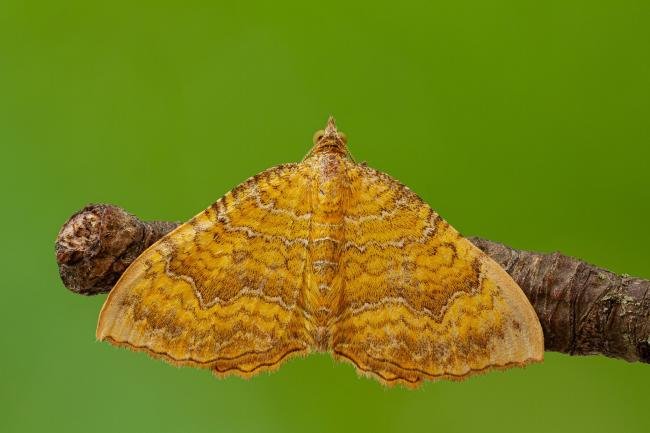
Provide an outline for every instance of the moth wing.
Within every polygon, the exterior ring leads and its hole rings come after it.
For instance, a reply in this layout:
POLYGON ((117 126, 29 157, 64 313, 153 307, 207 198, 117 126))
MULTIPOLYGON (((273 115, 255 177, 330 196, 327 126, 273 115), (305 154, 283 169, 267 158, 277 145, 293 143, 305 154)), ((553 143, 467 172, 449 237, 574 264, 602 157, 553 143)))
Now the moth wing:
POLYGON ((362 165, 355 165, 348 172, 351 195, 345 221, 345 241, 340 262, 341 295, 338 320, 332 327, 332 350, 337 357, 351 362, 362 372, 376 376, 388 384, 400 383, 415 386, 426 379, 461 378, 490 369, 520 365, 543 360, 543 334, 536 313, 521 289, 500 266, 456 231, 414 193, 387 175, 362 165))
POLYGON ((124 273, 109 295, 100 314, 97 330, 97 339, 145 352, 174 364, 212 369, 218 375, 233 374, 247 376, 276 367, 288 357, 309 352, 309 340, 302 307, 303 300, 302 281, 307 252, 310 210, 302 197, 310 181, 298 164, 287 164, 266 171, 242 183, 211 206, 161 239, 140 255, 124 273))

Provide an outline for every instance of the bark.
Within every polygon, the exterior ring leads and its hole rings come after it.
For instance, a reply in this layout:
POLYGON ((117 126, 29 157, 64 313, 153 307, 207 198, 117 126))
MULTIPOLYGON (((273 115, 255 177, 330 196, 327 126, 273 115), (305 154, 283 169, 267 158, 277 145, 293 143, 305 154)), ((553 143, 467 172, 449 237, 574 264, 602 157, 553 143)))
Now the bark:
POLYGON ((149 246, 179 224, 174 222, 150 221, 142 221, 114 205, 97 204, 88 206, 71 216, 61 229, 57 237, 55 247, 57 261, 61 278, 65 286, 73 292, 84 295, 92 295, 109 292, 124 270, 149 246))
POLYGON ((546 350, 576 355, 600 354, 629 361, 640 361, 650 364, 650 281, 625 275, 619 275, 577 259, 556 252, 548 254, 517 250, 495 242, 478 238, 471 238, 472 242, 498 262, 513 278, 523 290, 535 309, 543 328, 546 350))
MULTIPOLYGON (((614 273, 560 253, 541 253, 519 250, 491 241, 475 237, 469 239, 500 264, 522 288, 536 311, 544 331, 546 350, 575 355, 600 354, 629 361, 650 362, 650 281, 614 273)), ((159 238, 177 226, 175 222, 143 221, 113 205, 88 205, 75 214, 64 224, 56 239, 56 258, 64 285, 74 293, 92 295, 109 292, 121 274, 138 255, 159 238)))

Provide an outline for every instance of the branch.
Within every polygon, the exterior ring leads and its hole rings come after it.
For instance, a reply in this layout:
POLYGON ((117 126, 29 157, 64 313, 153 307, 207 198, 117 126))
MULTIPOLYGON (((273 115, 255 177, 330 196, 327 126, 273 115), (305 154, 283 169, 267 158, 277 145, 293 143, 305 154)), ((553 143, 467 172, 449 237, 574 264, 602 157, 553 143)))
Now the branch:
POLYGON ((57 261, 61 278, 65 286, 73 292, 84 295, 93 295, 109 292, 122 273, 144 250, 179 224, 175 222, 143 221, 116 206, 101 204, 88 206, 71 216, 61 229, 57 237, 55 247, 57 261))
POLYGON ((469 238, 473 243, 489 255, 507 271, 523 290, 534 308, 543 327, 546 350, 555 351, 575 355, 601 354, 630 361, 650 362, 650 281, 625 275, 618 275, 580 260, 556 252, 548 254, 517 250, 495 242, 478 238, 469 238))
MULTIPOLYGON (((620 359, 650 363, 650 281, 614 273, 557 252, 548 254, 517 250, 495 242, 479 238, 469 238, 472 242, 499 263, 521 287, 535 309, 544 330, 546 350, 575 355, 601 354, 620 359)), ((116 206, 100 204, 87 206, 68 220, 61 229, 56 240, 56 257, 63 284, 73 292, 84 295, 92 295, 108 292, 131 262, 155 241, 177 226, 176 222, 142 221, 116 206)))

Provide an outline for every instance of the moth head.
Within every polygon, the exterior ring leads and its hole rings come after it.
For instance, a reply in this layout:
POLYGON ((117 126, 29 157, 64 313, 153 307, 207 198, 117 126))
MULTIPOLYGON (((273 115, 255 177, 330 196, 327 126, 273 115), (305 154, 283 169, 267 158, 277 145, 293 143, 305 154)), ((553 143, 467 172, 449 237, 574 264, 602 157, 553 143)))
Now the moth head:
POLYGON ((311 156, 319 153, 323 153, 327 152, 340 154, 349 157, 349 153, 347 149, 348 138, 344 133, 337 130, 334 117, 330 116, 325 128, 316 132, 313 137, 313 147, 307 156, 311 156))

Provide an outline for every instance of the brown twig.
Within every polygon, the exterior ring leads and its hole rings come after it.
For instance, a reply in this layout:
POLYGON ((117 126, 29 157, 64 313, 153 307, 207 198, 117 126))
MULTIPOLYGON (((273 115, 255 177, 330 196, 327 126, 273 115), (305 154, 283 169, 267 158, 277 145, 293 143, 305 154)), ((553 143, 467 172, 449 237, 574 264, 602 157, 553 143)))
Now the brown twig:
MULTIPOLYGON (((503 266, 524 291, 537 312, 544 331, 546 350, 576 355, 600 354, 629 361, 650 362, 650 280, 619 275, 556 252, 549 254, 517 250, 498 243, 479 238, 470 238, 475 244, 503 266)), ((68 220, 59 232, 56 242, 56 258, 64 285, 73 292, 86 295, 108 292, 121 274, 138 255, 151 244, 178 225, 174 222, 142 221, 116 206, 100 204, 87 206, 68 220)))
POLYGON ((555 351, 575 355, 601 354, 630 361, 641 361, 650 364, 650 280, 615 274, 606 270, 557 252, 548 254, 517 250, 498 243, 478 238, 471 238, 472 242, 488 254, 504 268, 522 288, 536 311, 544 331, 546 350, 555 351))
POLYGON ((73 292, 84 295, 92 295, 109 292, 123 271, 149 246, 179 224, 175 222, 143 221, 116 206, 102 204, 88 206, 71 216, 61 229, 56 240, 55 250, 61 278, 65 286, 73 292))

